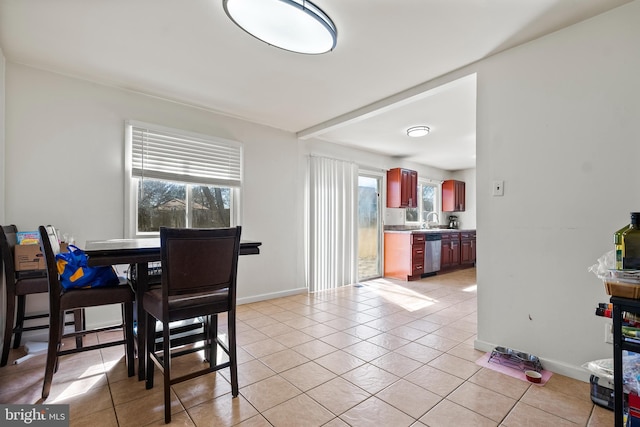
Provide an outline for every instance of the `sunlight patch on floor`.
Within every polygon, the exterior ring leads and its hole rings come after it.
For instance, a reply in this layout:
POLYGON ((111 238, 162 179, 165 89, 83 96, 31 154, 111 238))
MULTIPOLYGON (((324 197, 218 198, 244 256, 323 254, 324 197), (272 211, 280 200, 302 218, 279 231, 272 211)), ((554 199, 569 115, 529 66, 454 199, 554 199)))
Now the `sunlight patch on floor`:
POLYGON ((377 280, 363 283, 369 289, 389 302, 397 305, 410 312, 416 311, 430 306, 438 302, 436 299, 428 297, 420 293, 383 279, 379 279, 377 280))
POLYGON ((477 284, 475 284, 468 287, 462 289, 463 292, 477 292, 477 284))
POLYGON ((67 401, 71 398, 84 394, 95 388, 99 382, 104 380, 104 372, 101 363, 98 368, 97 365, 88 369, 82 374, 80 375, 78 379, 71 382, 68 387, 57 396, 51 403, 55 403, 63 401, 67 401))

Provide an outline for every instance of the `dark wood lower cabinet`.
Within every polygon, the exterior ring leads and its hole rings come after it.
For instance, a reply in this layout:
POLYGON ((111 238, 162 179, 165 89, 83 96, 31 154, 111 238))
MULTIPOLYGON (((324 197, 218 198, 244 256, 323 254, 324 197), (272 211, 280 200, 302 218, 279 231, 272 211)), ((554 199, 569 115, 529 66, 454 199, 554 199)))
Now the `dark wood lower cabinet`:
POLYGON ((441 270, 443 269, 452 268, 459 265, 460 256, 459 251, 459 233, 452 233, 448 232, 442 234, 441 257, 441 270))
POLYGON ((469 267, 475 265, 476 255, 476 244, 475 231, 465 231, 461 232, 443 232, 442 236, 441 263, 441 271, 450 270, 463 267, 469 267))
POLYGON ((475 232, 461 232, 460 235, 460 264, 474 264, 476 259, 476 243, 475 232))
POLYGON ((452 264, 451 241, 451 237, 443 233, 441 243, 441 269, 450 268, 452 264))

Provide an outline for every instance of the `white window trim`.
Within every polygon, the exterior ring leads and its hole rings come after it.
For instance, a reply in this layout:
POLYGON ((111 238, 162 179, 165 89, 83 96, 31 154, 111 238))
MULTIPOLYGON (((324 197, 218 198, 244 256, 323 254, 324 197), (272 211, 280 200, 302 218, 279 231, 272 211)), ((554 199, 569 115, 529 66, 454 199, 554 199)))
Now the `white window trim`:
MULTIPOLYGON (((133 176, 132 161, 132 135, 130 129, 131 126, 148 128, 153 130, 179 134, 188 137, 226 143, 240 146, 241 153, 240 155, 243 160, 243 146, 239 142, 183 130, 131 120, 126 120, 125 126, 124 167, 124 234, 125 238, 131 238, 157 236, 160 232, 143 232, 141 233, 137 231, 137 187, 136 182, 137 178, 133 176)), ((241 224, 241 190, 244 179, 244 169, 241 164, 240 173, 240 187, 231 187, 232 195, 231 199, 233 204, 230 207, 230 218, 231 226, 241 224)))
MULTIPOLYGON (((419 190, 424 184, 436 187, 436 212, 438 216, 439 222, 442 223, 442 181, 437 181, 432 179, 419 177, 418 180, 419 190)), ((418 200, 418 207, 415 209, 418 209, 418 221, 406 221, 406 212, 405 215, 405 225, 420 225, 426 220, 423 216, 422 197, 422 193, 423 192, 419 191, 418 200)))

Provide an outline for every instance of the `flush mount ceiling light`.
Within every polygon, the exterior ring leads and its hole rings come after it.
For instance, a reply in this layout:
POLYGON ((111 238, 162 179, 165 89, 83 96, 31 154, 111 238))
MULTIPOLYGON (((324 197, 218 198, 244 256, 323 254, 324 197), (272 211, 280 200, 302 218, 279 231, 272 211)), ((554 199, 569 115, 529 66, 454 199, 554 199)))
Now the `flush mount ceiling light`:
POLYGON ((330 18, 320 9, 311 2, 304 0, 223 0, 223 5, 226 13, 235 24, 254 37, 270 45, 293 52, 309 54, 322 54, 334 49, 337 41, 337 30, 330 18))
POLYGON ((407 129, 407 135, 410 137, 421 137, 426 135, 430 132, 430 128, 426 126, 415 126, 407 129))

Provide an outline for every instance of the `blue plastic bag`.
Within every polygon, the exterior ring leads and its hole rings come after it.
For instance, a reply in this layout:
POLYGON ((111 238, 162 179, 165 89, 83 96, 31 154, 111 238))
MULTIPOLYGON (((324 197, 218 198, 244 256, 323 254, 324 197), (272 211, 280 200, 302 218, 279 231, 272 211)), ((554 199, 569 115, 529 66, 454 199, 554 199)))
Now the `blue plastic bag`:
POLYGON ((85 252, 73 245, 68 245, 68 252, 60 253, 56 255, 57 268, 60 278, 60 283, 64 289, 91 288, 119 285, 119 280, 113 268, 109 266, 99 266, 91 267, 87 265, 88 258, 85 252))

